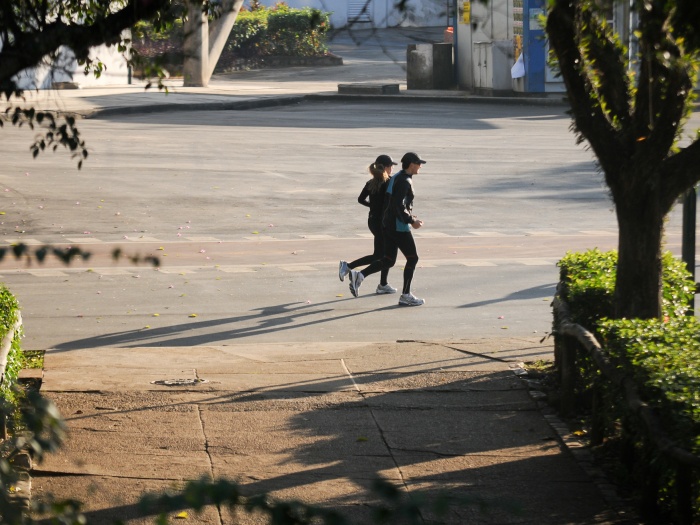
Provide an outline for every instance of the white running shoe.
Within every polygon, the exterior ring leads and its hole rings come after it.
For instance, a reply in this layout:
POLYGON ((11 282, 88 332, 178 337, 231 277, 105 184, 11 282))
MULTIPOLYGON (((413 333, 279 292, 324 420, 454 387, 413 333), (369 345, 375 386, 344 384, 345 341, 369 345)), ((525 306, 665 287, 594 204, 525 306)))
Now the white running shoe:
POLYGON ((341 282, 343 282, 345 278, 345 277, 349 272, 350 274, 350 270, 346 261, 341 260, 339 263, 339 278, 341 282))
POLYGON ((413 295, 414 294, 408 293, 410 294, 401 294, 398 304, 402 306, 419 306, 425 303, 424 299, 418 298, 413 295))
POLYGON ((349 287, 351 292, 354 297, 358 297, 359 288, 361 284, 364 279, 362 273, 354 270, 350 270, 349 287))
POLYGON ((393 294, 397 292, 397 289, 393 287, 389 284, 384 285, 379 284, 376 290, 376 294, 393 294))

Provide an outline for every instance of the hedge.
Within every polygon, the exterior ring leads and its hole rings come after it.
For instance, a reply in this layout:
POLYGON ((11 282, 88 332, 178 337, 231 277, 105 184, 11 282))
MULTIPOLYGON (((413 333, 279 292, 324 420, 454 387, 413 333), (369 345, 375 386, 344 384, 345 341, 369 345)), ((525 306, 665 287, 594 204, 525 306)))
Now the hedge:
POLYGON ((24 360, 20 345, 22 334, 22 327, 18 326, 21 321, 19 303, 15 297, 4 285, 0 284, 0 341, 4 341, 8 336, 12 337, 7 358, 7 362, 0 386, 0 398, 12 402, 16 401, 12 389, 15 384, 24 360))
POLYGON ((696 454, 700 454, 700 324, 695 317, 683 317, 664 321, 656 320, 607 320, 602 322, 599 331, 606 349, 615 360, 630 373, 643 397, 656 411, 668 433, 673 436, 679 445, 696 454))
POLYGON ((243 11, 239 13, 226 45, 227 49, 240 58, 254 58, 268 56, 321 56, 329 53, 324 41, 330 26, 330 14, 314 8, 293 9, 281 3, 272 8, 260 8, 254 11, 243 11))
MULTIPOLYGON (((616 274, 617 251, 601 252, 598 248, 581 253, 568 252, 566 256, 559 261, 560 273, 560 296, 568 303, 571 310, 572 320, 591 331, 595 331, 601 319, 614 317, 613 299, 616 274)), ((664 318, 673 318, 686 315, 696 287, 686 268, 685 263, 675 258, 670 252, 665 252, 662 259, 662 310, 664 318)))
MULTIPOLYGON (((641 401, 650 407, 673 445, 698 456, 700 452, 700 322, 693 316, 686 315, 695 290, 695 284, 684 263, 668 253, 663 254, 662 287, 662 318, 649 320, 631 319, 612 319, 617 253, 591 250, 584 253, 569 253, 559 262, 560 274, 559 297, 568 305, 572 321, 592 332, 612 365, 632 380, 641 401)), ((665 449, 656 442, 645 423, 638 418, 636 409, 627 405, 625 393, 601 372, 587 353, 579 351, 577 355, 579 411, 581 415, 590 412, 596 427, 592 441, 601 443, 615 437, 621 444, 621 458, 630 478, 639 487, 644 516, 679 523, 700 523, 700 476, 697 469, 685 467, 690 474, 680 487, 678 469, 684 466, 666 455, 665 449)))

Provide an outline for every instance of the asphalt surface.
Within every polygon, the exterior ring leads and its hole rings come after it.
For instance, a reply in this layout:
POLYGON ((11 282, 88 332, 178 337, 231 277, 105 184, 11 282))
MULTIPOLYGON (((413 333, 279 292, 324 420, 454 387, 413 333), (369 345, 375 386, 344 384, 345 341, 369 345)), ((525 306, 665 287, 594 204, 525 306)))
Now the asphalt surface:
MULTIPOLYGON (((452 507, 442 522, 458 524, 596 524, 634 522, 585 452, 518 375, 522 362, 552 358, 552 344, 541 333, 515 337, 431 338, 412 337, 394 341, 336 341, 310 329, 305 339, 283 342, 250 341, 223 345, 214 341, 166 346, 139 345, 126 334, 103 345, 78 345, 50 350, 46 355, 42 391, 57 403, 71 432, 63 449, 33 470, 32 495, 82 498, 90 523, 110 523, 117 518, 134 523, 148 523, 151 517, 139 518, 136 503, 142 492, 172 489, 191 479, 227 477, 240 483, 246 495, 268 490, 275 498, 292 498, 340 510, 358 523, 368 523, 378 498, 368 488, 377 476, 395 483, 408 495, 433 498, 442 491, 477 502, 452 507)), ((331 49, 344 58, 346 67, 243 72, 215 77, 208 89, 182 88, 173 80, 170 94, 129 86, 33 94, 33 101, 44 109, 61 110, 96 119, 148 113, 243 107, 280 107, 310 96, 343 102, 336 92, 338 82, 405 82, 403 49, 411 41, 440 40, 442 28, 426 31, 338 36, 331 49)), ((208 506, 200 515, 190 511, 183 520, 190 523, 262 523, 261 517, 208 506)), ((404 86, 398 98, 414 101, 490 102, 458 91, 407 93, 404 86)), ((562 104, 552 99, 526 100, 516 98, 495 103, 562 104)), ((420 309, 411 309, 407 323, 419 327, 420 309)), ((542 256, 542 245, 532 244, 532 260, 542 256)), ((438 518, 424 510, 421 521, 435 523, 438 518)), ((270 317, 271 329, 286 321, 270 317)))

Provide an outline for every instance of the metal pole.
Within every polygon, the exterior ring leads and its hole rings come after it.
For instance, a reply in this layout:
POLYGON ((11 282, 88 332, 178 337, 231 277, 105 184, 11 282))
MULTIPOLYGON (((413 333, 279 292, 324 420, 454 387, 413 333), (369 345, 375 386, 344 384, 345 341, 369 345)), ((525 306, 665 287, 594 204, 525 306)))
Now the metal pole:
MULTIPOLYGON (((694 186, 686 194, 683 204, 682 243, 682 260, 685 262, 686 266, 692 277, 695 282, 695 263, 696 241, 696 223, 697 193, 694 186)), ((691 301, 688 315, 694 315, 695 302, 694 295, 691 301)), ((697 291, 697 282, 696 284, 696 293, 697 291)))
POLYGON ((459 63, 458 31, 459 19, 458 20, 459 14, 458 0, 453 0, 453 59, 454 63, 453 66, 454 70, 453 72, 455 85, 460 86, 459 63))

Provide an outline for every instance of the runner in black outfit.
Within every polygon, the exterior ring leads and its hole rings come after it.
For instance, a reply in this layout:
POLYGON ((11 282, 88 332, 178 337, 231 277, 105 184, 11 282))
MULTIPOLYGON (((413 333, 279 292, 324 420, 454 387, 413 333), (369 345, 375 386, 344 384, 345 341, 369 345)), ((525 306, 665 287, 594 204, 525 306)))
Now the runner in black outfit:
MULTIPOLYGON (((393 168, 396 164, 389 155, 379 155, 373 164, 369 166, 369 171, 372 177, 365 185, 358 198, 358 202, 363 205, 369 207, 368 226, 374 237, 374 250, 373 254, 365 256, 348 263, 342 259, 339 264, 339 279, 343 282, 346 275, 353 269, 359 266, 363 266, 382 258, 384 254, 384 237, 382 225, 382 219, 384 207, 384 202, 387 185, 393 168)), ((381 271, 380 282, 376 290, 376 294, 395 294, 397 290, 387 283, 389 268, 383 268, 381 271)))
POLYGON ((399 305, 406 306, 419 306, 424 304, 425 300, 415 297, 411 292, 411 283, 418 260, 417 250, 411 231, 411 227, 418 229, 423 225, 423 221, 419 220, 411 214, 414 196, 412 186, 412 178, 426 162, 415 153, 409 152, 404 155, 401 160, 403 169, 391 178, 387 187, 388 203, 384 213, 383 222, 385 237, 385 252, 383 258, 375 261, 361 272, 350 270, 350 291, 357 298, 360 285, 366 276, 381 270, 390 268, 395 264, 399 249, 406 258, 406 264, 404 270, 404 281, 402 294, 399 300, 399 305))

